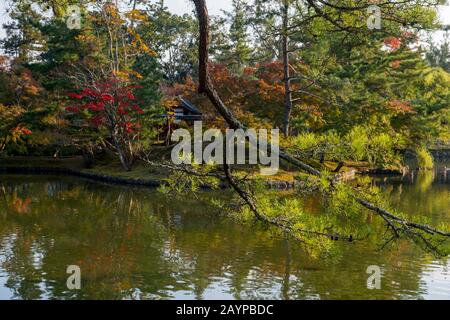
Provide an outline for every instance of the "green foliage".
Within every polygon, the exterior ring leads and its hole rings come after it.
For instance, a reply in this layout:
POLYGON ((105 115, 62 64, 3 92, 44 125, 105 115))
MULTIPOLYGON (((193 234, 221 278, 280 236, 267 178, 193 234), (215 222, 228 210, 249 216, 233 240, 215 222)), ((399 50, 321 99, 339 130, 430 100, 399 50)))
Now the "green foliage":
POLYGON ((165 7, 161 4, 153 4, 147 1, 144 8, 147 12, 148 21, 139 25, 137 29, 139 33, 148 45, 156 52, 158 60, 158 67, 165 80, 170 84, 183 81, 189 76, 196 76, 198 67, 197 46, 198 25, 195 19, 190 15, 185 15, 181 16, 173 14, 165 7))
MULTIPOLYGON (((221 181, 213 175, 216 170, 216 166, 212 164, 202 165, 193 164, 193 166, 188 168, 186 167, 172 168, 172 174, 163 180, 165 183, 158 188, 158 191, 164 194, 169 195, 185 194, 196 195, 203 188, 218 189, 221 181)), ((190 156, 189 154, 184 156, 190 156)))
POLYGON ((419 148, 415 151, 417 158, 419 168, 424 169, 433 169, 434 167, 434 161, 432 156, 429 151, 426 148, 423 147, 419 148))
POLYGON ((348 161, 365 161, 372 165, 382 167, 388 165, 396 165, 400 164, 400 157, 396 149, 401 146, 399 140, 395 133, 388 134, 372 127, 356 126, 343 136, 332 130, 322 134, 306 133, 288 139, 285 143, 292 153, 299 154, 303 157, 311 157, 317 160, 348 161))
POLYGON ((15 145, 23 143, 23 136, 21 130, 17 130, 20 124, 20 119, 25 110, 15 106, 7 107, 0 104, 0 153, 4 151, 10 144, 15 144, 15 145))
POLYGON ((245 2, 242 0, 232 0, 233 11, 226 13, 226 21, 230 26, 227 43, 215 48, 216 52, 215 58, 218 62, 225 63, 229 66, 230 69, 236 73, 242 72, 243 68, 249 65, 252 60, 252 54, 254 50, 251 47, 251 41, 248 32, 249 25, 247 11, 245 7, 245 2))
POLYGON ((4 27, 7 37, 0 42, 6 54, 13 56, 25 63, 33 61, 34 57, 41 52, 43 48, 41 47, 44 43, 44 39, 40 31, 40 24, 43 18, 42 14, 32 6, 35 1, 31 0, 19 0, 14 2, 10 14, 12 21, 4 25, 4 27))
POLYGON ((450 32, 448 29, 444 36, 444 40, 439 45, 434 41, 432 37, 428 40, 429 49, 427 50, 426 57, 431 66, 436 67, 440 67, 446 71, 450 73, 450 32))

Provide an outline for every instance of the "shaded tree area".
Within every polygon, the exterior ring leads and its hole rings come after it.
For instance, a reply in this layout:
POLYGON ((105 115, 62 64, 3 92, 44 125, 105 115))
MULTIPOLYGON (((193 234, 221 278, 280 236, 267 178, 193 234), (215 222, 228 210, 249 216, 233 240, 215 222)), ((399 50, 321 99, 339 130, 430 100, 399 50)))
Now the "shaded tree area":
MULTIPOLYGON (((220 94, 249 127, 279 127, 287 136, 296 137, 305 133, 346 135, 356 127, 363 128, 367 134, 386 134, 395 149, 416 149, 418 144, 428 146, 438 141, 448 141, 448 43, 424 45, 418 34, 421 29, 439 28, 433 6, 440 1, 425 1, 421 4, 408 1, 403 4, 383 3, 382 10, 404 12, 394 16, 386 15, 381 30, 369 30, 366 24, 368 3, 355 6, 337 5, 295 0, 237 0, 232 3, 233 10, 219 17, 212 17, 210 54, 215 84, 220 94)), ((177 95, 188 95, 209 117, 214 125, 220 125, 221 119, 207 101, 196 94, 198 30, 195 16, 187 14, 183 16, 174 15, 159 1, 132 1, 115 8, 115 3, 106 1, 87 1, 81 4, 82 29, 67 28, 67 9, 79 1, 55 2, 51 1, 21 0, 10 4, 11 22, 5 25, 6 38, 1 41, 5 55, 2 59, 1 77, 11 81, 2 81, 0 93, 1 104, 51 115, 45 123, 22 124, 35 133, 28 138, 29 147, 48 143, 50 135, 57 138, 53 146, 72 144, 71 132, 63 132, 73 123, 64 112, 67 102, 67 93, 92 87, 95 82, 106 83, 114 78, 123 81, 125 85, 141 86, 135 94, 148 110, 147 117, 161 111, 165 100, 171 100, 177 95)), ((95 130, 90 130, 74 145, 82 145, 95 130)), ((15 152, 13 143, 8 152, 15 152)))
MULTIPOLYGON (((1 99, 0 103, 14 112, 6 114, 27 117, 26 123, 21 119, 12 120, 11 130, 15 130, 14 121, 20 127, 25 127, 33 133, 21 140, 15 139, 4 148, 8 154, 19 154, 52 155, 60 151, 68 155, 91 149, 100 144, 117 153, 122 161, 125 170, 129 170, 133 161, 134 143, 137 139, 142 141, 153 136, 153 127, 145 123, 161 111, 159 86, 162 75, 156 52, 150 48, 148 42, 142 39, 140 32, 149 23, 148 16, 133 8, 121 9, 111 2, 89 2, 80 13, 82 28, 69 28, 67 14, 49 14, 46 10, 48 2, 22 1, 11 4, 11 23, 4 26, 8 36, 1 42, 7 55, 3 60, 1 77, 10 81, 2 81, 1 99), (140 114, 140 119, 123 119, 130 110, 140 114), (97 116, 101 109, 112 110, 108 119, 97 116), (102 126, 103 120, 109 120, 109 130, 102 126), (123 137, 130 134, 132 126, 136 137, 123 137), (126 106, 118 106, 125 101, 122 94, 127 96, 126 106), (86 98, 83 105, 77 102, 82 97, 86 98)), ((64 5, 58 1, 58 9, 53 10, 67 12, 71 4, 80 3, 67 1, 64 5)), ((5 127, 5 137, 9 134, 5 127)))

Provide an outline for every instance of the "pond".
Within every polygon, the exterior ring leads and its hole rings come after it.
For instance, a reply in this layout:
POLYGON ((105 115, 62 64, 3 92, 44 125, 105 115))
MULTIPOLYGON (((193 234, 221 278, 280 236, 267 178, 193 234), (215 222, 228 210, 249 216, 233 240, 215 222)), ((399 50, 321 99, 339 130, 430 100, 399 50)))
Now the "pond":
MULTIPOLYGON (((147 189, 106 185, 74 178, 41 176, 0 176, 0 227, 0 299, 450 299, 450 259, 439 260, 406 241, 399 242, 394 249, 381 249, 379 244, 363 242, 342 245, 342 255, 337 259, 315 259, 296 243, 281 239, 260 227, 244 226, 218 215, 207 205, 195 199, 177 200, 147 189), (67 266, 78 265, 81 270, 81 290, 67 290, 67 266), (381 289, 373 291, 367 287, 368 266, 379 266, 382 272, 381 289)), ((403 177, 378 177, 374 179, 396 208, 415 214, 427 215, 435 222, 450 223, 450 173, 442 165, 433 172, 412 172, 403 177)))

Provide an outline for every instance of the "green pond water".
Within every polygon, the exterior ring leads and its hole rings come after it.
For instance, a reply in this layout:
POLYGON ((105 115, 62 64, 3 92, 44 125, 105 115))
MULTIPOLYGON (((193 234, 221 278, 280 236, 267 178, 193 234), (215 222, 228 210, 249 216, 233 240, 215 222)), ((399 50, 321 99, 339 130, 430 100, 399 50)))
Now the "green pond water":
MULTIPOLYGON (((41 176, 0 176, 0 230, 0 299, 450 299, 450 259, 437 259, 406 241, 399 242, 394 249, 382 250, 379 245, 368 241, 340 245, 341 255, 338 259, 315 259, 296 243, 281 239, 261 227, 242 225, 219 216, 203 202, 193 199, 177 200, 147 189, 107 185, 73 178, 41 176), (81 268, 81 290, 67 290, 67 268, 72 264, 81 268), (382 273, 380 290, 367 289, 367 268, 372 265, 380 266, 382 273)), ((450 223, 450 173, 442 164, 433 172, 413 172, 403 177, 379 177, 375 179, 395 207, 413 214, 428 215, 435 224, 441 222, 450 223)))

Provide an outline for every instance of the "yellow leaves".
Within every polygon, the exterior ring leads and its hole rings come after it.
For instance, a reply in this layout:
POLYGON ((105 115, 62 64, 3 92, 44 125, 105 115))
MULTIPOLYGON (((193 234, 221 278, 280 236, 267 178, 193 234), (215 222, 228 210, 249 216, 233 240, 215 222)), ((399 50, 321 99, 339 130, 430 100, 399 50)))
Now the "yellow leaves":
POLYGON ((117 7, 112 3, 106 3, 103 8, 104 12, 111 16, 113 18, 120 19, 119 11, 117 7))
POLYGON ((22 137, 31 135, 32 133, 32 131, 25 127, 21 125, 16 126, 18 127, 13 128, 10 132, 8 139, 11 142, 15 142, 19 141, 22 137))
POLYGON ((157 56, 156 52, 150 49, 145 43, 141 42, 139 48, 139 50, 148 54, 151 56, 155 57, 157 56))
POLYGON ((37 83, 33 78, 31 71, 27 70, 25 70, 20 76, 20 83, 16 88, 17 91, 22 92, 26 95, 31 96, 33 96, 38 95, 41 90, 37 83))
POLYGON ((178 105, 178 103, 176 99, 165 99, 162 103, 163 107, 168 110, 172 110, 174 108, 178 105))
POLYGON ((93 35, 84 34, 80 34, 75 37, 75 41, 76 40, 80 42, 92 42, 96 41, 96 37, 93 35))
POLYGON ((139 34, 136 33, 136 30, 132 28, 128 27, 127 28, 127 32, 134 37, 139 34))
POLYGON ((132 20, 139 21, 147 21, 148 19, 146 15, 140 10, 136 9, 130 11, 125 14, 126 17, 132 20))
POLYGON ((426 148, 422 147, 421 148, 417 148, 416 153, 415 151, 417 158, 419 167, 422 169, 430 169, 434 168, 434 160, 431 154, 426 148))
POLYGON ((61 123, 62 122, 60 118, 59 117, 52 114, 53 115, 50 115, 43 117, 41 121, 43 124, 50 125, 57 125, 61 123))
POLYGON ((141 74, 133 70, 128 71, 124 70, 120 70, 122 71, 113 71, 113 75, 117 78, 124 81, 129 81, 131 77, 132 76, 133 76, 138 79, 142 79, 143 77, 141 74))
POLYGON ((123 71, 113 71, 113 75, 118 78, 124 81, 128 81, 130 79, 129 72, 123 71))
POLYGON ((136 33, 130 28, 128 28, 129 33, 134 37, 133 41, 131 42, 131 46, 141 52, 149 54, 149 55, 154 57, 157 56, 156 52, 150 49, 145 43, 142 39, 140 35, 136 33))
POLYGON ((143 79, 143 76, 139 73, 133 70, 134 71, 130 71, 130 74, 134 76, 138 79, 143 79))
POLYGON ((19 116, 25 111, 22 107, 18 106, 7 106, 0 104, 0 124, 4 124, 5 123, 9 120, 11 119, 19 116))

